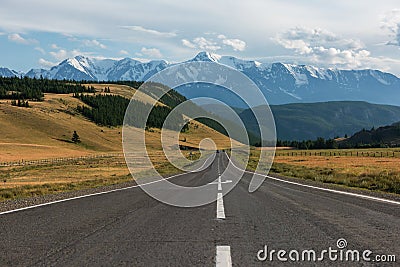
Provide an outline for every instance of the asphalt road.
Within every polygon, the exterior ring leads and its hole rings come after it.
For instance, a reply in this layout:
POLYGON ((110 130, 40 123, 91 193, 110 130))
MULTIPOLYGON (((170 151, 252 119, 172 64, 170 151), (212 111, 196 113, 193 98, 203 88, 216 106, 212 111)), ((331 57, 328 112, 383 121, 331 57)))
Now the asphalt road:
MULTIPOLYGON (((138 187, 110 193, 82 198, 0 215, 0 266, 195 266, 269 266, 280 265, 291 266, 294 262, 290 259, 285 263, 277 259, 277 251, 273 256, 273 260, 260 261, 265 253, 261 250, 267 245, 269 254, 271 250, 287 250, 286 259, 291 250, 303 251, 313 249, 319 258, 321 250, 337 249, 337 239, 344 238, 347 242, 346 250, 371 250, 372 254, 368 256, 372 261, 377 254, 396 255, 397 265, 400 261, 400 205, 310 188, 269 179, 254 193, 249 193, 247 188, 252 175, 246 174, 232 191, 216 202, 196 208, 181 208, 169 206, 151 198, 138 187)), ((218 175, 228 164, 229 160, 224 153, 218 153, 212 164, 200 172, 173 177, 170 181, 184 186, 195 186, 209 184, 209 192, 216 195, 222 192, 229 181, 225 180, 218 181, 218 175)), ((375 262, 361 262, 331 261, 325 253, 325 259, 319 262, 301 261, 295 265, 311 266, 331 265, 335 266, 382 265, 375 262)), ((397 266, 391 262, 388 266, 397 266)), ((293 252, 292 259, 297 255, 293 252)))

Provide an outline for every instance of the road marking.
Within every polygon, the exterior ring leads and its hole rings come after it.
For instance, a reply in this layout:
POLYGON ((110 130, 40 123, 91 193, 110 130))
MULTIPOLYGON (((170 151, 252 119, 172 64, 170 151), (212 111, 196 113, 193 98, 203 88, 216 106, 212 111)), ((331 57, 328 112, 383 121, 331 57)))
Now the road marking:
POLYGON ((216 267, 230 267, 232 266, 231 253, 230 246, 217 246, 216 249, 216 267))
POLYGON ((319 190, 324 191, 340 194, 352 196, 365 199, 377 201, 387 203, 393 204, 400 205, 400 202, 392 200, 381 198, 364 195, 360 194, 343 191, 342 191, 314 186, 299 183, 285 180, 274 177, 268 176, 269 175, 264 175, 257 173, 245 170, 242 169, 236 166, 230 158, 226 155, 234 167, 239 170, 251 174, 253 174, 265 177, 274 180, 281 182, 295 185, 310 188, 319 190))
POLYGON ((220 174, 220 157, 218 157, 217 167, 218 171, 218 191, 222 191, 221 177, 220 174))
POLYGON ((222 193, 218 193, 217 196, 217 219, 224 219, 226 218, 225 215, 223 199, 223 195, 222 193))
POLYGON ((78 199, 107 194, 115 192, 122 191, 135 188, 160 182, 160 181, 172 179, 172 178, 192 173, 200 171, 202 171, 203 166, 204 167, 208 160, 213 155, 210 155, 205 161, 201 167, 196 170, 175 175, 162 179, 139 185, 137 185, 106 191, 95 193, 69 198, 63 199, 58 200, 44 203, 26 207, 16 209, 2 212, 0 212, 0 216, 3 215, 16 212, 45 206, 64 202, 78 199))
MULTIPOLYGON (((230 183, 233 181, 231 180, 227 180, 222 182, 221 180, 220 184, 225 184, 230 183)), ((219 181, 215 182, 211 182, 207 184, 211 185, 214 184, 219 184, 219 181)))
POLYGON ((220 157, 218 157, 217 170, 218 168, 218 175, 220 175, 220 157))

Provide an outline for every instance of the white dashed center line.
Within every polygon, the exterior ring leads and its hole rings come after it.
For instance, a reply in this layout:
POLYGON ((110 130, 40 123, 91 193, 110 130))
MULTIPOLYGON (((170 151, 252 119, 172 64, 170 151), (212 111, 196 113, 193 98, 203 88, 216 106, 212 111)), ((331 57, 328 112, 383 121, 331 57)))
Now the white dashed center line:
POLYGON ((218 193, 217 198, 217 219, 225 219, 225 215, 223 199, 223 195, 222 193, 218 193))
MULTIPOLYGON (((217 246, 216 249, 216 267, 232 267, 231 252, 230 246, 217 246)), ((224 183, 229 183, 233 181, 229 180, 223 182, 221 181, 220 166, 220 159, 218 158, 218 178, 217 185, 218 183, 217 204, 217 219, 222 219, 223 221, 226 217, 225 216, 224 204, 223 200, 222 185, 224 183)))
POLYGON ((232 266, 231 253, 230 246, 217 246, 216 251, 216 267, 230 267, 232 266))

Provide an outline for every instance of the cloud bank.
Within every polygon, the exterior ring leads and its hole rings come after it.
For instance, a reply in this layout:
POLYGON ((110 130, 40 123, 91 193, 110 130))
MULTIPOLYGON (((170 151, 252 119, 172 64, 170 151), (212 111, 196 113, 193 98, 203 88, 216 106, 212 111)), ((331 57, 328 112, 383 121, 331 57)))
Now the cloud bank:
POLYGON ((340 67, 351 68, 355 68, 364 66, 366 62, 370 61, 371 52, 366 49, 364 44, 360 40, 356 39, 343 38, 327 30, 319 28, 295 27, 276 35, 273 39, 276 43, 287 49, 293 50, 297 55, 307 56, 308 60, 315 63, 320 64, 332 65, 340 67))

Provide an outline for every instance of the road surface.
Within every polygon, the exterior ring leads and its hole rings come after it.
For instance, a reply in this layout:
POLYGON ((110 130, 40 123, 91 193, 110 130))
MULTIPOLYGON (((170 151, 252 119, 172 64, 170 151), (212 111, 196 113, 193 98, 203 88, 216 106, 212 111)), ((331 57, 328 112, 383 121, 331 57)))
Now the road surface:
MULTIPOLYGON (((218 179, 219 175, 230 162, 225 153, 217 153, 214 161, 209 167, 199 172, 176 176, 169 180, 180 185, 191 186, 210 184, 210 191, 220 197, 216 202, 196 208, 179 208, 160 203, 149 196, 139 187, 47 205, 0 215, 0 266, 118 266, 258 266, 291 265, 294 261, 283 263, 273 253, 273 261, 263 259, 265 246, 270 250, 300 251, 312 249, 319 252, 330 247, 337 249, 337 240, 343 238, 347 241, 346 249, 374 251, 370 258, 376 255, 396 255, 397 265, 400 260, 400 205, 310 188, 271 179, 267 179, 255 193, 248 193, 248 186, 251 176, 248 172, 230 193, 222 197, 228 180, 218 179)), ((336 265, 348 266, 367 265, 377 263, 333 261, 326 259, 319 262, 302 261, 296 264, 305 266, 336 265)), ((393 262, 387 266, 396 266, 393 262)))

